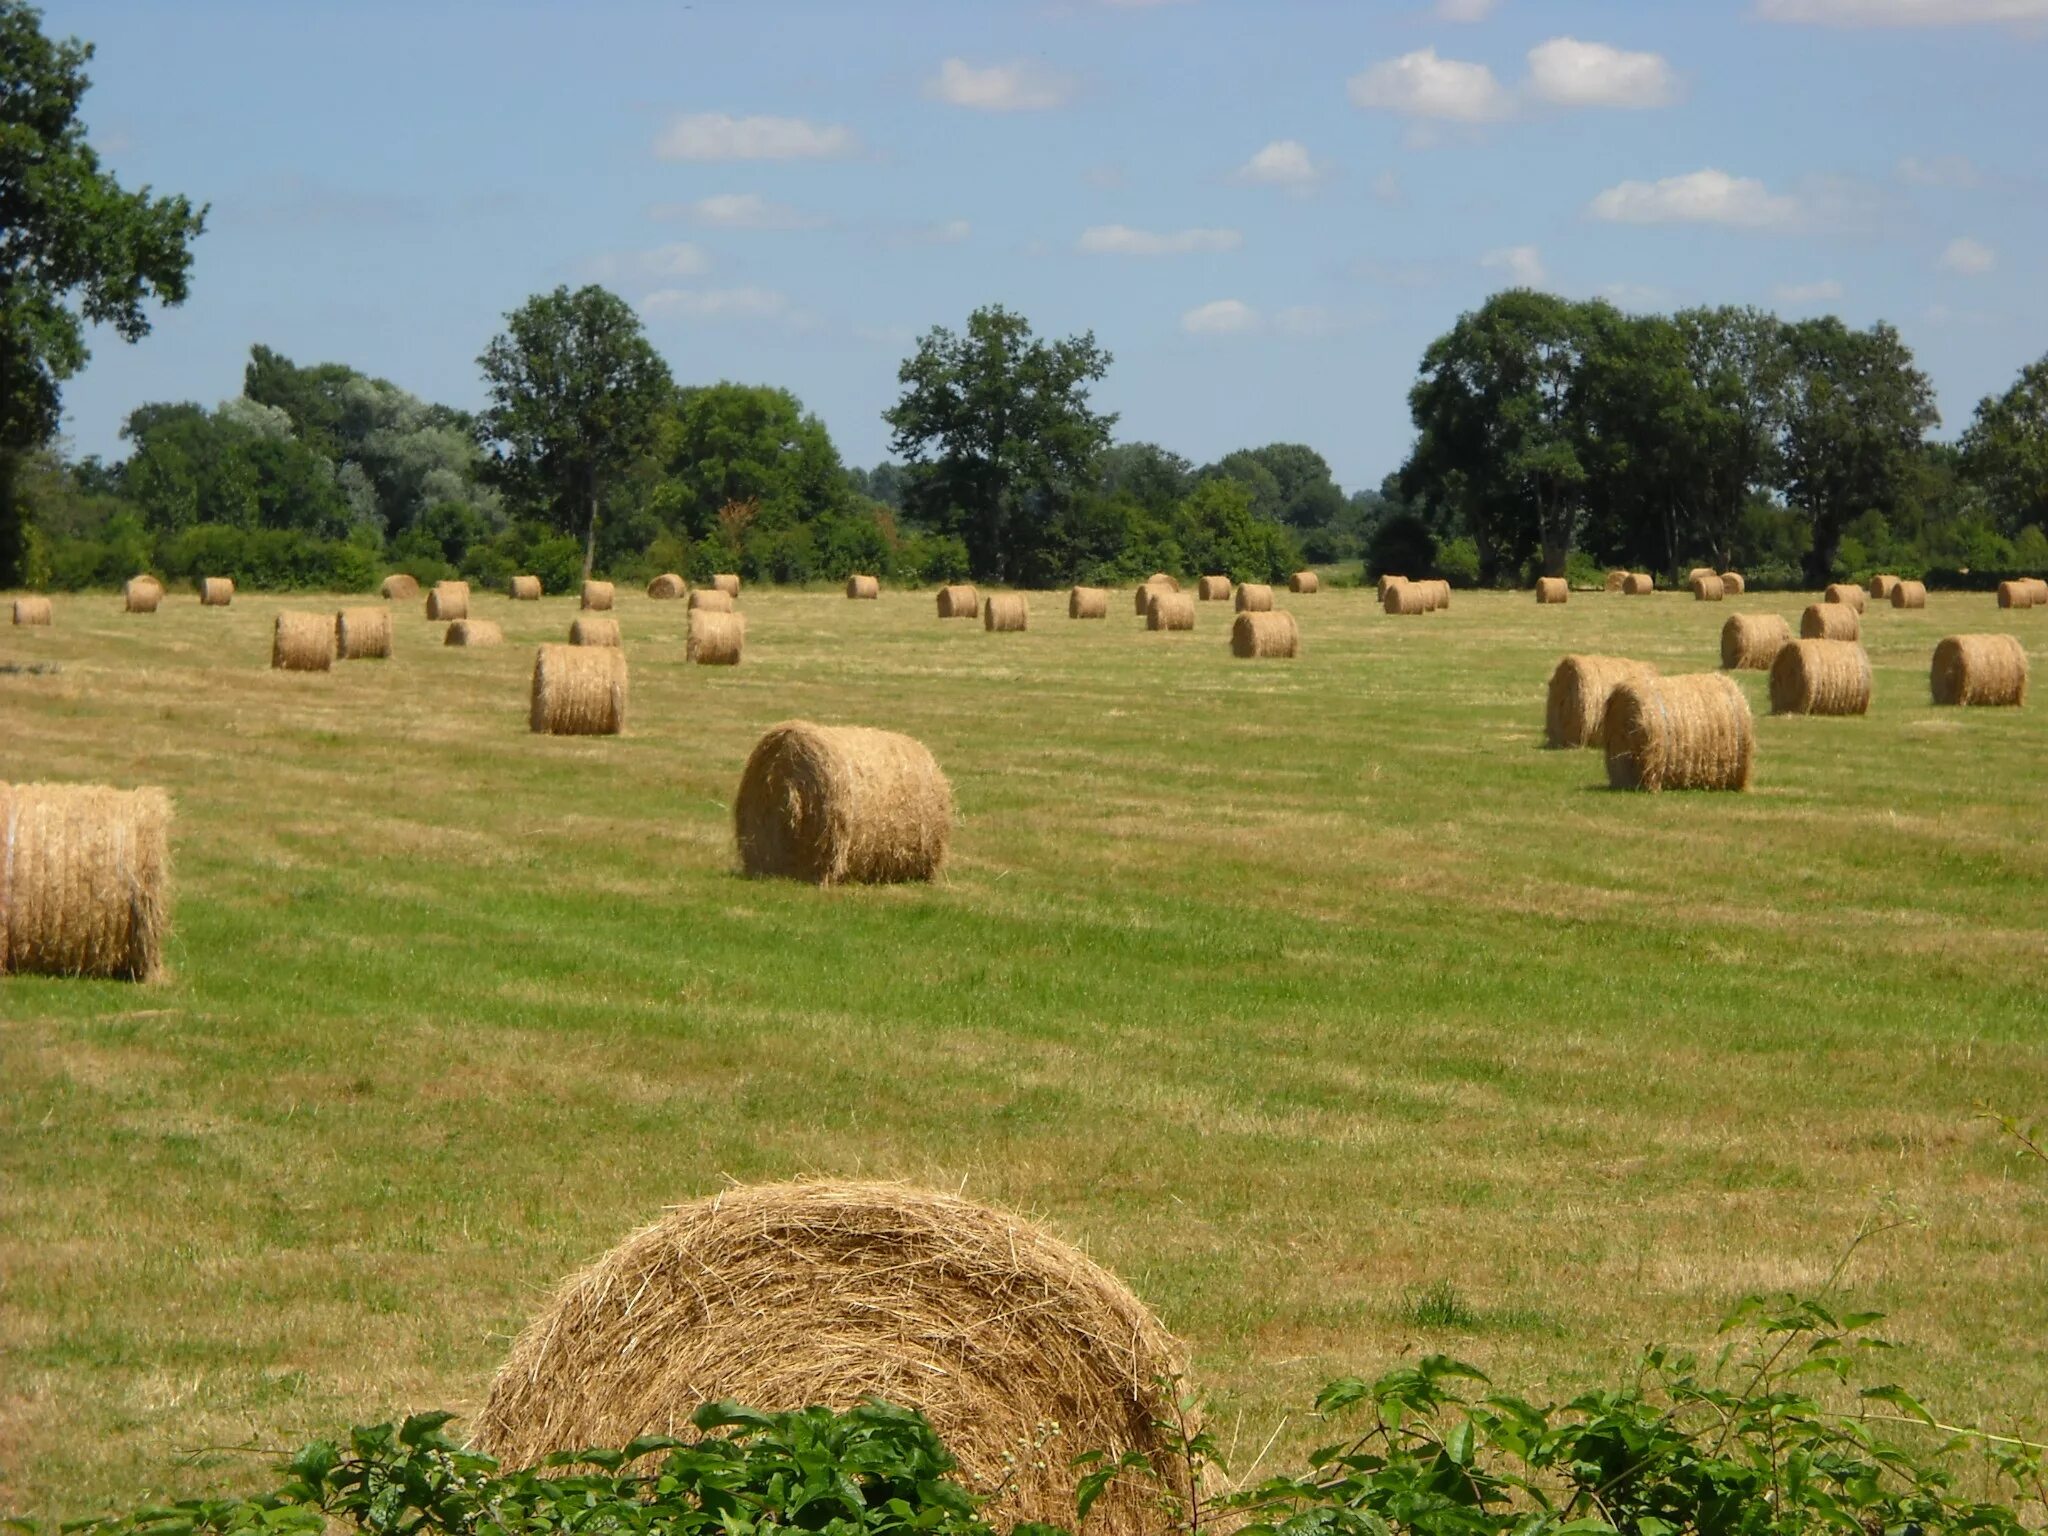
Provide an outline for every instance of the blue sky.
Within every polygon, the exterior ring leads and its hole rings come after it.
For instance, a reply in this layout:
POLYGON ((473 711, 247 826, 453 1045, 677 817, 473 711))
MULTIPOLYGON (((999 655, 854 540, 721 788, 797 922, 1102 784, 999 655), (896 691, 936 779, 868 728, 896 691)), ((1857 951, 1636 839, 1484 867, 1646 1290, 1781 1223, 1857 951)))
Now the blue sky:
POLYGON ((1199 462, 1270 440, 1312 443, 1348 488, 1378 483, 1410 442, 1404 396, 1422 349, 1461 312, 1515 281, 1646 309, 1731 301, 1899 325, 1938 388, 1947 434, 2048 345, 2048 0, 974 0, 535 5, 66 0, 46 5, 46 25, 99 45, 85 115, 116 173, 213 204, 188 303, 132 349, 106 335, 66 397, 74 450, 116 455, 120 420, 139 402, 232 396, 250 344, 263 341, 301 362, 341 360, 439 401, 478 405, 477 358, 508 308, 555 284, 602 280, 634 301, 680 381, 742 380, 787 386, 824 419, 850 463, 883 458, 897 367, 917 334, 996 300, 1023 311, 1043 335, 1091 329, 1116 358, 1097 400, 1122 415, 1118 437, 1155 439, 1199 462))

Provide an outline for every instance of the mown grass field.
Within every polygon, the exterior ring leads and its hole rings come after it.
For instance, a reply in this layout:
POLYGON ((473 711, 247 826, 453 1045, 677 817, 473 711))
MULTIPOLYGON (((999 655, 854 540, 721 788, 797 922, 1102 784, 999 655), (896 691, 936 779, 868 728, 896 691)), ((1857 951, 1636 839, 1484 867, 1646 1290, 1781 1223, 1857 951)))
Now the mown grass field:
POLYGON ((1863 1221, 1888 1201, 1917 1218, 1858 1253, 1847 1283, 1906 1347, 1882 1364, 1959 1422, 2037 1428, 2048 1415, 2048 1179, 1975 1114, 2048 1112, 2048 615, 1937 593, 1924 613, 1866 615, 1877 703, 1863 720, 1769 719, 1761 674, 1742 676, 1760 718, 1757 787, 1748 796, 1611 794, 1597 754, 1541 750, 1544 682, 1564 651, 1612 651, 1704 671, 1730 611, 1797 611, 1806 598, 1457 596, 1449 613, 1395 620, 1357 590, 1290 599, 1306 634, 1299 662, 1233 662, 1224 605, 1203 605, 1194 635, 1144 634, 1121 592, 1106 623, 1075 624, 1043 593, 1022 636, 935 620, 931 595, 747 594, 748 656, 738 670, 686 668, 683 605, 621 595, 634 693, 623 739, 540 740, 525 728, 533 642, 565 635, 573 604, 475 600, 508 634, 502 650, 446 650, 416 603, 400 607, 396 658, 297 676, 267 670, 272 614, 339 600, 243 598, 217 611, 180 592, 146 618, 106 596, 59 599, 53 631, 0 630, 0 662, 55 661, 54 675, 0 674, 0 778, 165 784, 177 797, 174 978, 159 987, 23 978, 0 981, 0 1509, 68 1514, 261 1477, 262 1458, 193 1448, 277 1445, 411 1407, 474 1409, 511 1336, 557 1278, 666 1204, 739 1181, 806 1173, 904 1177, 1036 1212, 1127 1278, 1185 1338, 1243 1462, 1324 1377, 1447 1348, 1531 1395, 1615 1374, 1647 1340, 1702 1341, 1745 1291, 1816 1286, 1863 1221), (747 750, 788 716, 898 728, 924 739, 953 778, 961 812, 948 878, 933 888, 819 890, 735 875, 728 807, 747 750), (2023 710, 1934 711, 1926 662, 1942 634, 2004 629, 2026 637, 2037 695, 2023 710), (1467 1313, 1416 1303, 1443 1283, 1467 1313))

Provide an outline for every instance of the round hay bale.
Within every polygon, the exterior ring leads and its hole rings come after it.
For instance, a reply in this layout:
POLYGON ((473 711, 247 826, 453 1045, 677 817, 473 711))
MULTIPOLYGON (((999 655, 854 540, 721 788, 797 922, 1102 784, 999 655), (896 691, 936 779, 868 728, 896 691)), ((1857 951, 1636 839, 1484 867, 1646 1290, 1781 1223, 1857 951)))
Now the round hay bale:
POLYGON ((1301 653, 1298 626, 1293 615, 1284 611, 1252 611, 1239 612, 1233 622, 1231 641, 1232 654, 1239 659, 1272 658, 1295 658, 1301 653))
POLYGON ((409 573, 400 572, 387 575, 380 587, 380 595, 387 600, 408 601, 416 599, 420 591, 419 581, 409 573))
POLYGON ((937 595, 937 616, 941 619, 972 619, 980 613, 980 601, 977 589, 970 584, 954 584, 941 587, 937 595))
POLYGON ((1411 615, 1428 613, 1434 607, 1428 583, 1397 580, 1385 586, 1381 600, 1383 611, 1390 615, 1411 615))
POLYGON ((1611 692, 1623 682, 1658 676, 1655 665, 1627 658, 1603 655, 1566 655, 1560 662, 1550 678, 1545 717, 1545 746, 1553 748, 1576 748, 1600 745, 1600 730, 1611 692))
POLYGON ((447 628, 444 643, 449 646, 494 646, 504 642, 501 627, 494 621, 463 619, 452 622, 447 628))
POLYGON ((657 600, 680 600, 686 596, 687 584, 681 575, 674 573, 663 573, 654 578, 648 585, 647 594, 650 598, 657 600))
POLYGON ((1611 693, 1601 731, 1610 787, 1657 792, 1666 789, 1747 790, 1754 770, 1755 734, 1751 709, 1741 687, 1723 673, 1639 678, 1620 683, 1611 693))
POLYGON ((168 928, 170 860, 167 835, 172 813, 168 796, 158 787, 124 791, 101 786, 34 783, 0 788, 0 974, 37 974, 149 981, 161 975, 163 941, 168 928))
POLYGON ((538 647, 531 688, 530 731, 554 735, 614 735, 622 733, 627 701, 627 665, 622 650, 616 647, 545 644, 538 647))
POLYGON ((1872 574, 1867 585, 1867 593, 1870 598, 1888 601, 1900 580, 1895 574, 1872 574))
POLYGON ((1625 570, 1615 569, 1606 573, 1604 583, 1604 591, 1611 593, 1619 593, 1624 591, 1629 577, 1631 573, 1625 570))
POLYGON ((124 585, 124 611, 132 613, 155 613, 164 595, 164 587, 153 576, 139 575, 129 579, 124 585))
POLYGON ((1844 604, 1809 604, 1801 616, 1800 634, 1802 638, 1860 641, 1860 618, 1854 609, 1844 604))
POLYGON ((449 621, 468 618, 470 594, 468 584, 460 581, 437 582, 427 595, 425 610, 428 620, 449 621))
POLYGON ((13 600, 12 608, 12 621, 15 626, 32 627, 53 627, 53 606, 51 600, 44 596, 28 596, 13 600))
POLYGON ((2048 579, 2034 577, 2025 579, 2032 591, 2034 606, 2048 606, 2048 579))
POLYGON ((845 594, 848 599, 863 600, 879 600, 879 578, 864 574, 853 574, 848 577, 845 588, 845 594))
POLYGON ((1794 641, 1790 625, 1782 616, 1774 614, 1737 614, 1730 617, 1723 626, 1721 637, 1722 668, 1733 670, 1769 670, 1780 650, 1794 641))
POLYGON ((1204 575, 1198 578, 1197 596, 1199 601, 1228 601, 1232 594, 1232 579, 1226 575, 1204 575))
POLYGON ((1291 574, 1288 583, 1290 592, 1299 595, 1313 595, 1319 593, 1320 585, 1318 573, 1312 570, 1305 569, 1291 574))
POLYGON ((1939 642, 1932 656, 1930 681, 1933 703, 1938 706, 2023 706, 2028 682, 2028 661, 2025 648, 2016 636, 2001 634, 1972 634, 1946 637, 1939 642))
POLYGON ((1536 584, 1535 594, 1536 602, 1540 605, 1564 604, 1568 602, 1569 588, 1566 579, 1562 577, 1540 577, 1536 584))
POLYGON ((1651 573, 1628 573, 1625 578, 1622 589, 1624 595, 1649 595, 1655 592, 1655 579, 1651 573))
POLYGON ((716 573, 712 579, 712 586, 716 589, 736 598, 741 593, 741 578, 735 573, 716 573))
POLYGON ((1744 595, 1746 589, 1746 580, 1742 573, 1730 570, 1720 573, 1725 595, 1734 596, 1744 595))
POLYGON ((1235 597, 1235 611, 1242 613, 1261 613, 1274 611, 1274 592, 1271 585, 1265 584, 1245 583, 1237 587, 1235 597))
POLYGON ((689 613, 686 661, 700 665, 737 665, 741 662, 745 635, 745 617, 739 613, 701 610, 689 613))
POLYGON ((596 646, 619 647, 622 643, 619 621, 610 615, 586 615, 573 619, 569 634, 569 644, 576 646, 596 646))
MULTIPOLYGON (((479 1447, 511 1468, 533 1465, 552 1452, 623 1443, 646 1432, 691 1436, 690 1417, 703 1399, 733 1399, 771 1412, 819 1404, 845 1410, 873 1397, 923 1413, 958 1460, 963 1483, 994 1501, 981 1514, 999 1531, 1023 1521, 1073 1523, 1074 1447, 1157 1455, 1171 1446, 1157 1426, 1176 1417, 1158 1382, 1185 1372, 1183 1350, 1131 1291, 1087 1256, 1025 1219, 947 1195, 892 1184, 808 1182, 746 1186, 673 1208, 566 1281, 519 1337, 493 1382, 476 1430, 479 1447), (1049 1424, 1061 1438, 1041 1455, 1037 1449, 1049 1424)), ((1165 1530, 1153 1485, 1119 1478, 1093 1508, 1085 1530, 1098 1536, 1134 1536, 1165 1530)))
POLYGON ((1872 672, 1868 654, 1858 642, 1822 639, 1800 639, 1782 648, 1771 666, 1768 684, 1773 714, 1844 716, 1867 714, 1872 690, 1872 672))
POLYGON ((1023 593, 997 593, 989 595, 984 604, 983 617, 985 631, 993 632, 1025 631, 1028 625, 1028 601, 1023 593))
POLYGON ((543 588, 539 576, 530 574, 520 574, 512 576, 507 593, 511 601, 539 601, 543 595, 543 588))
POLYGON ((1376 596, 1383 600, 1387 591, 1390 586, 1403 583, 1408 579, 1404 576, 1384 573, 1377 578, 1376 585, 1376 596))
POLYGON ((1076 586, 1070 588, 1068 610, 1070 619, 1105 619, 1108 611, 1109 593, 1107 589, 1094 587, 1076 586))
POLYGON ((2025 580, 2007 580, 1999 583, 1997 590, 1997 602, 2000 609, 2023 609, 2035 606, 2035 593, 2031 583, 2025 580))
POLYGON ((1432 611, 1447 611, 1451 604, 1451 587, 1447 580, 1437 579, 1423 584, 1428 590, 1432 611))
POLYGON ((1896 610, 1925 609, 1927 601, 1927 592, 1924 582, 1902 578, 1894 584, 1889 595, 1891 604, 1896 610))
POLYGON ((1825 589, 1823 601, 1827 604, 1837 604, 1851 607, 1859 614, 1865 611, 1868 596, 1862 587, 1852 583, 1833 583, 1825 589))
POLYGON ((1688 587, 1695 581, 1704 577, 1713 576, 1717 574, 1712 567, 1694 567, 1689 570, 1685 579, 1688 587))
POLYGON ((1718 574, 1709 573, 1691 578, 1689 585, 1695 600, 1717 602, 1723 600, 1725 593, 1724 583, 1718 574))
POLYGON ((701 587, 691 591, 687 599, 687 611, 695 612, 731 613, 735 611, 735 601, 732 594, 722 589, 701 587))
POLYGON ((611 610, 614 606, 615 586, 613 582, 587 579, 582 583, 580 606, 585 611, 602 612, 611 610))
POLYGON ((944 861, 953 819, 952 788, 929 751, 910 736, 862 727, 828 727, 792 719, 774 727, 760 739, 747 761, 734 805, 736 839, 742 867, 750 875, 792 878, 819 884, 908 882, 932 880, 944 861))
POLYGON ((1144 617, 1148 614, 1151 597, 1156 593, 1174 594, 1178 591, 1177 585, 1169 585, 1155 578, 1151 578, 1137 588, 1135 594, 1135 611, 1138 617, 1144 617))
POLYGON ((1147 629, 1154 631, 1191 631, 1195 626, 1196 601, 1191 595, 1152 588, 1147 606, 1147 629))
POLYGON ((1156 572, 1145 579, 1145 585, 1162 587, 1171 592, 1178 594, 1181 590, 1181 585, 1174 575, 1163 572, 1156 572))
POLYGON ((202 606, 228 606, 232 604, 235 588, 232 579, 220 577, 204 577, 199 582, 199 595, 202 606))
POLYGON ((324 614, 290 611, 277 613, 274 624, 271 666, 277 670, 328 672, 334 658, 336 625, 324 614))
POLYGON ((391 655, 393 630, 389 608, 360 606, 340 610, 335 617, 334 628, 336 654, 340 660, 387 658, 391 655))

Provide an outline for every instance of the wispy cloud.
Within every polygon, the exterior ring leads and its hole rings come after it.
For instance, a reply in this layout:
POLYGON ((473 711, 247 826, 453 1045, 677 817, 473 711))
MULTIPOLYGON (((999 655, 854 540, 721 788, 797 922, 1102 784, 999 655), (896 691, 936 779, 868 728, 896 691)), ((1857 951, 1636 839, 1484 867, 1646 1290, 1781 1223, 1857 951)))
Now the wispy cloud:
POLYGON ((980 111, 1005 112, 1048 110, 1066 105, 1073 93, 1072 82, 1026 60, 977 67, 958 57, 944 59, 936 76, 927 84, 927 94, 949 104, 980 111))
POLYGON ((1554 106, 1638 109, 1662 107, 1678 99, 1677 75, 1661 54, 1629 51, 1559 36, 1530 49, 1528 91, 1535 99, 1554 106))
POLYGON ((1472 124, 1496 120, 1511 115, 1514 100, 1485 64, 1441 58, 1432 46, 1375 64, 1350 78, 1347 87, 1350 102, 1361 108, 1433 120, 1472 124))
POLYGON ((1759 230, 1791 227, 1800 217, 1800 202, 1790 195, 1770 192, 1761 180, 1736 177, 1717 169, 1710 168, 1652 181, 1625 181, 1598 194, 1588 208, 1594 217, 1611 222, 1641 224, 1685 223, 1719 225, 1759 230))
POLYGON ((1845 295, 1843 285, 1833 278, 1808 282, 1779 284, 1772 289, 1772 296, 1775 302, 1786 307, 1804 307, 1838 301, 1845 295))
POLYGON ((1756 15, 1770 21, 1852 28, 1944 27, 1992 24, 2030 25, 2048 23, 2048 0, 1757 0, 1756 15))
POLYGON ((727 161, 771 161, 838 158, 854 154, 860 148, 855 134, 845 126, 816 124, 800 118, 761 115, 738 117, 722 113, 699 113, 675 117, 655 139, 654 152, 663 160, 706 162, 727 161))
POLYGON ((592 277, 601 282, 652 282, 700 276, 711 270, 711 258, 700 246, 686 242, 677 242, 642 251, 605 253, 590 260, 586 265, 592 277))
POLYGON ((1220 299, 1203 304, 1184 312, 1179 323, 1183 331, 1197 335, 1223 335, 1248 333, 1259 328, 1261 321, 1258 312, 1248 304, 1236 299, 1220 299))
POLYGON ((679 318, 698 321, 771 322, 795 328, 809 323, 809 318, 797 310, 786 295, 776 290, 750 286, 718 289, 663 288, 648 294, 640 302, 641 313, 651 319, 679 318))
POLYGON ((1936 263, 1941 270, 1959 275, 1974 277, 1989 273, 1997 265, 1997 255, 1993 249, 1979 240, 1969 237, 1959 237, 1949 242, 1936 263))
POLYGON ((1310 191, 1320 184, 1328 173, 1315 163, 1305 145, 1296 140, 1285 139, 1269 142, 1232 173, 1232 179, 1243 184, 1273 186, 1296 192, 1310 191))
POLYGON ((821 228, 830 222, 825 217, 769 200, 757 193, 714 194, 691 203, 660 205, 653 212, 658 216, 687 218, 699 224, 715 228, 762 231, 790 231, 821 228))
POLYGON ((1086 254, 1149 257, 1234 251, 1242 245, 1242 236, 1238 230, 1226 228, 1193 228, 1170 232, 1145 231, 1119 224, 1086 228, 1076 243, 1076 249, 1086 254))
POLYGON ((1922 187, 1971 188, 1981 184, 1981 177, 1973 162, 1961 153, 1930 157, 1906 156, 1897 161, 1896 171, 1900 179, 1910 185, 1922 187))
POLYGON ((1538 250, 1534 245, 1522 244, 1489 251, 1479 259, 1481 268, 1502 272, 1515 287, 1536 289, 1544 287, 1547 281, 1547 273, 1538 250))

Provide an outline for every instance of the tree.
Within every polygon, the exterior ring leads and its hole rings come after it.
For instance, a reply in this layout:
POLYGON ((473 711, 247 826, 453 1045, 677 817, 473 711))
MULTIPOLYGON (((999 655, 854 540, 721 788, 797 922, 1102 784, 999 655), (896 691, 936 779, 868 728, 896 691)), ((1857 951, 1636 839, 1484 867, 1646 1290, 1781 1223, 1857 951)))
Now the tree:
POLYGON ((645 338, 638 317, 623 299, 594 284, 572 292, 565 286, 535 297, 507 316, 507 332, 495 337, 479 360, 491 402, 474 426, 488 477, 518 503, 548 512, 562 530, 583 535, 585 579, 594 564, 598 513, 606 490, 651 446, 659 416, 673 389, 667 367, 645 338))
POLYGON ((1300 531, 1327 527, 1338 519, 1345 500, 1323 455, 1305 444, 1275 443, 1233 452, 1203 472, 1242 479, 1254 488, 1254 511, 1300 531))
POLYGON ((86 363, 85 324, 105 325, 131 344, 151 329, 145 303, 179 304, 187 295, 190 243, 203 232, 206 211, 181 196, 153 198, 148 187, 128 193, 102 168, 77 116, 93 47, 75 40, 56 42, 42 34, 40 13, 20 0, 0 0, 0 587, 21 582, 27 555, 26 523, 11 487, 22 456, 51 438, 59 419, 61 386, 86 363))
POLYGON ((908 504, 926 526, 963 537, 976 577, 1007 580, 1041 569, 1044 549, 1066 504, 1086 483, 1117 419, 1090 409, 1087 387, 1103 378, 1112 359, 1088 334, 1052 343, 1036 340, 1026 319, 997 305, 974 310, 963 336, 939 326, 928 332, 898 372, 904 394, 883 416, 894 430, 893 451, 907 459, 914 477, 908 504))
POLYGON ((660 496, 682 519, 689 538, 700 539, 714 532, 721 509, 735 503, 756 503, 764 526, 779 528, 810 520, 848 505, 850 486, 845 468, 825 426, 788 390, 726 382, 680 390, 664 424, 657 451, 664 464, 660 496))
POLYGON ((1965 473, 1982 487, 2007 531, 2014 534, 2027 525, 2048 528, 2048 355, 2025 368, 2013 386, 2002 395, 1984 397, 1960 442, 1965 473))

